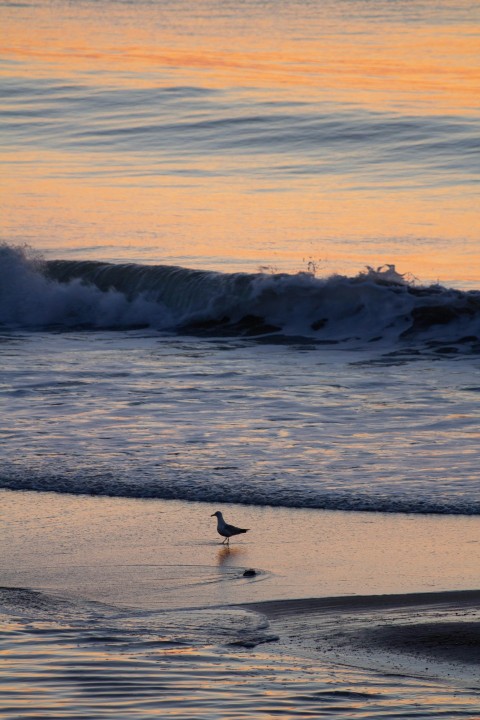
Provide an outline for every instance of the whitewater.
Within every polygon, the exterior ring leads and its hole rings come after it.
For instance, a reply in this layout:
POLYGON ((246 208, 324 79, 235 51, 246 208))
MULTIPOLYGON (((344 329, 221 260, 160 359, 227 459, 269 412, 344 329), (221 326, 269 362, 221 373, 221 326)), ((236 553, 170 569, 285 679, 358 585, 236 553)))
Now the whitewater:
POLYGON ((479 292, 422 285, 389 265, 361 270, 356 276, 316 277, 314 273, 223 273, 162 265, 117 264, 92 261, 47 260, 29 248, 4 244, 1 249, 2 441, 4 455, 0 477, 1 488, 52 491, 63 493, 173 499, 294 507, 417 513, 479 514, 478 403, 480 363, 479 292))
POLYGON ((202 335, 268 337, 273 342, 279 339, 334 343, 362 343, 386 341, 394 346, 407 340, 437 348, 441 353, 457 352, 465 345, 474 352, 479 349, 480 292, 455 290, 436 285, 416 287, 414 281, 397 272, 394 265, 366 269, 354 277, 335 275, 325 279, 317 278, 314 271, 296 273, 224 273, 161 265, 117 264, 94 261, 44 260, 27 247, 12 247, 4 243, 0 248, 1 295, 0 320, 5 327, 112 329, 143 327, 202 335))

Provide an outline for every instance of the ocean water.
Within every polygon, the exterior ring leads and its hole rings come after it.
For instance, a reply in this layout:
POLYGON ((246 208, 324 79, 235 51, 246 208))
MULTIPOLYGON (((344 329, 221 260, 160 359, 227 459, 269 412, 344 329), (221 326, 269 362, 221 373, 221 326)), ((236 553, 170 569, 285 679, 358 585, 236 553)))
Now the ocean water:
MULTIPOLYGON (((0 156, 3 163, 0 262, 0 488, 72 494, 336 510, 468 516, 479 515, 480 271, 479 244, 480 4, 472 0, 307 0, 180 1, 130 0, 27 0, 0 3, 4 41, 0 54, 0 156)), ((145 690, 145 704, 134 709, 121 693, 115 717, 146 717, 161 682, 173 715, 178 710, 182 652, 175 644, 188 623, 184 615, 172 619, 173 639, 152 658, 148 639, 166 619, 150 617, 139 641, 126 616, 78 606, 52 627, 51 614, 62 615, 50 597, 38 610, 28 588, 1 600, 21 615, 19 627, 6 623, 20 682, 11 696, 11 717, 104 717, 85 700, 89 692, 114 699, 119 673, 133 691, 145 690), (24 641, 38 653, 38 669, 26 668, 19 648, 24 641), (22 681, 39 688, 38 708, 24 706, 22 681), (81 673, 87 678, 94 667, 97 679, 74 691, 81 673), (60 707, 63 692, 73 699, 69 716, 60 707)), ((255 657, 229 655, 229 717, 346 716, 399 717, 396 707, 403 702, 402 717, 439 717, 432 708, 441 695, 446 716, 474 717, 470 699, 423 681, 349 675, 345 668, 308 665, 256 652, 255 657)), ((203 644, 205 621, 197 618, 188 637, 188 666, 206 693, 184 706, 185 717, 226 717, 213 679, 226 670, 217 637, 203 644)))
POLYGON ((477 292, 410 285, 391 268, 354 277, 316 278, 312 275, 225 273, 171 267, 110 264, 87 261, 42 261, 21 249, 4 246, 1 251, 2 293, 2 432, 3 458, 0 483, 3 488, 333 509, 479 514, 478 433, 480 297, 477 292))
POLYGON ((479 53, 480 8, 475 0, 312 0, 232 1, 102 0, 27 0, 0 5, 4 40, 0 58, 1 96, 0 154, 3 165, 1 232, 6 240, 45 251, 48 258, 162 264, 232 272, 256 272, 260 266, 294 274, 313 265, 322 277, 338 272, 352 277, 366 266, 395 263, 399 272, 415 274, 421 281, 477 290, 480 277, 478 197, 479 53))

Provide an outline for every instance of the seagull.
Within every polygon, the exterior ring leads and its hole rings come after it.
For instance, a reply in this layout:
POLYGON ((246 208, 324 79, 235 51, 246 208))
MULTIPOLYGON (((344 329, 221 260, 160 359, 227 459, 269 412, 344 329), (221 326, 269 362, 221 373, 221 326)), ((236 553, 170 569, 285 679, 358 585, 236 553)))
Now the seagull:
POLYGON ((229 539, 233 536, 239 534, 246 533, 249 529, 242 529, 226 523, 221 512, 217 511, 211 515, 211 517, 216 516, 217 518, 217 531, 221 536, 225 538, 222 544, 229 543, 229 539))

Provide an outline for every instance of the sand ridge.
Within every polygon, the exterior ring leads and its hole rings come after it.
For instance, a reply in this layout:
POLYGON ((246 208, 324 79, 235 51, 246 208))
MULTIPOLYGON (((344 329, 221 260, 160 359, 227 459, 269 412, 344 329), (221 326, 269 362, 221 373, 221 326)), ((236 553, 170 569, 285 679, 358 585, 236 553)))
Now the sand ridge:
POLYGON ((480 688, 480 590, 441 592, 319 598, 253 603, 243 606, 267 616, 285 648, 312 656, 329 657, 339 663, 372 669, 381 669, 408 675, 436 677, 452 680, 476 689, 480 688))

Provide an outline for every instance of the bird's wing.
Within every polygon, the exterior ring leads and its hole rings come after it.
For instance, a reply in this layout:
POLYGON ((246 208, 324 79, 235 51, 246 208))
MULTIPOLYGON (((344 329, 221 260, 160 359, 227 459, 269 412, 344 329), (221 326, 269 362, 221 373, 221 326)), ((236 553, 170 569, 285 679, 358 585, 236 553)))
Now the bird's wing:
POLYGON ((225 524, 224 529, 227 532, 233 534, 237 534, 248 531, 246 529, 242 529, 235 526, 229 524, 225 524))

